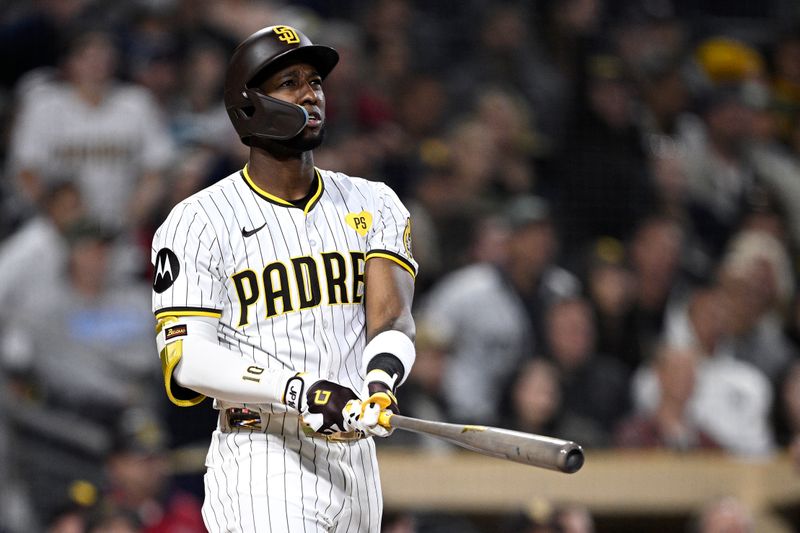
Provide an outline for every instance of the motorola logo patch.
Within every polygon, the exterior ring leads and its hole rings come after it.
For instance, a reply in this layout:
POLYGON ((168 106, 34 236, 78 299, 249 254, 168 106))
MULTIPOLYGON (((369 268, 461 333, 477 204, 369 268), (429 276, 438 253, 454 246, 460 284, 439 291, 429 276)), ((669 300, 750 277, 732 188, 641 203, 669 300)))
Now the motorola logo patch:
POLYGON ((180 272, 180 266, 179 261, 175 253, 168 248, 162 248, 156 255, 154 267, 155 270, 154 275, 153 290, 157 293, 162 293, 174 284, 180 272))

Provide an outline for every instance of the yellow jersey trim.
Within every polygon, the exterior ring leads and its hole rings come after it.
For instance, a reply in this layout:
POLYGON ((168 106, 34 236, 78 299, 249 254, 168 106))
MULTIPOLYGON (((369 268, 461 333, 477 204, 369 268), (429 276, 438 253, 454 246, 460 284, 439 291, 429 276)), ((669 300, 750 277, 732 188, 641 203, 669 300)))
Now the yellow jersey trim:
MULTIPOLYGON (((299 207, 289 201, 269 193, 257 185, 250 176, 247 163, 242 170, 242 175, 249 186, 258 194, 267 200, 282 206, 289 207, 299 207)), ((308 214, 321 196, 323 189, 322 179, 318 169, 315 166, 316 190, 303 208, 304 214, 308 214)))
POLYGON ((304 214, 308 214, 308 213, 313 207, 317 202, 321 196, 323 191, 323 184, 321 175, 315 166, 315 173, 317 180, 317 189, 309 200, 304 209, 304 214))
POLYGON ((416 273, 413 267, 407 262, 403 259, 399 257, 386 252, 377 252, 368 252, 366 255, 365 260, 368 260, 374 257, 378 257, 390 260, 394 262, 402 267, 407 271, 408 271, 412 278, 416 278, 416 273))
POLYGON ((184 317, 189 316, 198 316, 203 317, 220 318, 223 312, 211 309, 187 308, 166 308, 156 312, 155 317, 158 321, 168 316, 184 317))

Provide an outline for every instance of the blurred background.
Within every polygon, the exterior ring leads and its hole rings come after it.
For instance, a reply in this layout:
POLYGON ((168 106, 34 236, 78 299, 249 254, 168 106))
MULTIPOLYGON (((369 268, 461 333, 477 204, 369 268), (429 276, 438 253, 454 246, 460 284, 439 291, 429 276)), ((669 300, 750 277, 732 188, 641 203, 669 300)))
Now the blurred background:
POLYGON ((399 432, 379 444, 386 498, 385 532, 800 532, 800 262, 800 5, 794 0, 436 0, 304 0, 291 3, 249 0, 4 0, 0 6, 0 525, 1 533, 204 532, 199 515, 205 447, 217 420, 209 401, 188 410, 170 406, 163 392, 150 306, 150 243, 153 232, 176 202, 242 167, 247 157, 221 106, 225 64, 235 44, 264 25, 289 24, 338 49, 342 60, 325 83, 329 122, 327 142, 314 153, 317 166, 389 183, 412 211, 414 252, 420 266, 415 304, 418 360, 399 397, 403 413, 432 419, 488 424, 577 440, 587 451, 587 466, 570 477, 461 453, 448 445, 399 432))

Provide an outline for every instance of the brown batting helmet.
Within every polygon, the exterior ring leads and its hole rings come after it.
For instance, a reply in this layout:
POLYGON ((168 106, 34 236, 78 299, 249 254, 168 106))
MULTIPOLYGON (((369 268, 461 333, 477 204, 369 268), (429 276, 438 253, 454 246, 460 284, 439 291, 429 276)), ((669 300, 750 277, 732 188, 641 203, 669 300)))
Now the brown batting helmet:
POLYGON ((340 59, 334 48, 313 44, 308 37, 296 29, 288 26, 279 25, 264 28, 251 35, 237 46, 230 60, 225 79, 224 98, 225 107, 234 127, 244 144, 250 145, 253 137, 274 140, 288 140, 298 135, 306 125, 308 117, 303 107, 268 96, 254 86, 254 80, 261 79, 272 69, 293 63, 304 62, 314 66, 324 80, 340 59))

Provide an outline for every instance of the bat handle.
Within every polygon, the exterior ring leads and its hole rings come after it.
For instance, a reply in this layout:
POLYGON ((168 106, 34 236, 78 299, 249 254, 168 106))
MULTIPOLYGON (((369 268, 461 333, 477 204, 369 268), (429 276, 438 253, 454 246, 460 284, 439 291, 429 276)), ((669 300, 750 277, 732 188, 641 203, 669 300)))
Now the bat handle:
POLYGON ((391 419, 394 414, 391 410, 385 409, 381 411, 378 420, 378 424, 383 427, 387 429, 391 429, 391 419))

